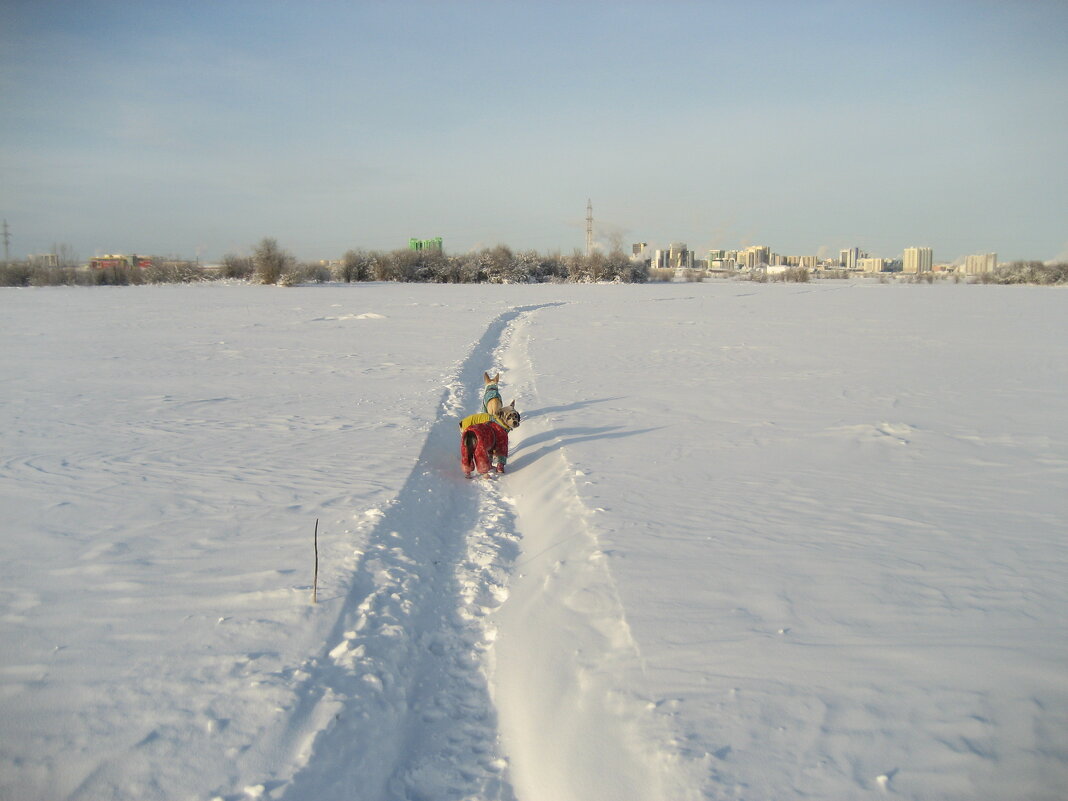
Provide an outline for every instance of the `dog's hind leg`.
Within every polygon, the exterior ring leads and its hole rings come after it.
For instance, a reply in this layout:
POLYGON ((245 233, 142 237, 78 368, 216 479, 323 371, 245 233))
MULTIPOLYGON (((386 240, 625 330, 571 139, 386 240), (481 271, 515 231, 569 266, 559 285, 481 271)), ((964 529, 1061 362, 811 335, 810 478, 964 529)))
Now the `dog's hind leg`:
POLYGON ((472 435, 474 438, 473 456, 475 467, 479 473, 484 475, 488 473, 490 469, 490 457, 486 445, 485 439, 481 436, 476 436, 472 435))
POLYGON ((461 435, 461 452, 460 456, 461 462, 461 466, 466 476, 470 476, 474 468, 473 460, 474 456, 476 436, 473 433, 465 432, 461 435))

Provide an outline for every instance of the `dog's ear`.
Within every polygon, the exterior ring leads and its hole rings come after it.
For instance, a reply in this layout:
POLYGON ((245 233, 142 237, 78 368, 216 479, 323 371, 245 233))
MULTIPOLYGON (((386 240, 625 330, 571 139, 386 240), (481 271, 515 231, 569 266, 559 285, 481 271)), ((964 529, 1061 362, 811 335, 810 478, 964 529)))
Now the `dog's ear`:
POLYGON ((484 383, 486 384, 491 383, 491 380, 488 374, 488 372, 484 372, 484 383))
POLYGON ((509 403, 509 408, 515 409, 515 402, 514 398, 510 404, 509 403))

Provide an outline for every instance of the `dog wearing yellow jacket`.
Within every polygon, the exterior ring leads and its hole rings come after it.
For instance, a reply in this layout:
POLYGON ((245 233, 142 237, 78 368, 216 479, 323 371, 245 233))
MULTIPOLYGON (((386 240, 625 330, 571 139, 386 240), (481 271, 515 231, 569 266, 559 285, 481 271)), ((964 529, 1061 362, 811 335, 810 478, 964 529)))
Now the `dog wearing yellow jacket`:
POLYGON ((499 416, 485 412, 469 415, 460 422, 461 436, 461 465, 466 477, 470 478, 475 469, 482 475, 488 475, 495 460, 497 473, 504 473, 508 455, 508 433, 519 426, 521 418, 513 402, 508 406, 502 407, 499 416))

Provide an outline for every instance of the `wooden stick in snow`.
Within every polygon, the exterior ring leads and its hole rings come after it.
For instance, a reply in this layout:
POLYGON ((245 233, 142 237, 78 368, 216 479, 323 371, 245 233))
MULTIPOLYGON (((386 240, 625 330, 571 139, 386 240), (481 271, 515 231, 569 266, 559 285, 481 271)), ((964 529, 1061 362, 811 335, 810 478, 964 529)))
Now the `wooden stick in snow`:
POLYGON ((317 604, 317 586, 318 564, 318 548, 317 539, 318 519, 315 520, 315 528, 313 537, 314 543, 314 556, 313 592, 312 599, 313 604, 317 604))

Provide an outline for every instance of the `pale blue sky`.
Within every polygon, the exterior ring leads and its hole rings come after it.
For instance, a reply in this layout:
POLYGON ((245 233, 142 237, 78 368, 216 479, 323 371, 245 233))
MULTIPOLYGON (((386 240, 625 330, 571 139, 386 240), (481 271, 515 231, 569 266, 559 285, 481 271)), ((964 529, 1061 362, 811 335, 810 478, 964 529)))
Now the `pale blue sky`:
POLYGON ((67 244, 84 259, 100 252, 151 252, 216 260, 271 236, 301 259, 338 258, 347 248, 404 248, 409 237, 442 236, 450 253, 503 243, 517 249, 570 252, 585 245, 585 201, 591 197, 601 241, 686 242, 697 251, 762 243, 788 255, 858 246, 874 255, 897 258, 908 245, 930 245, 938 262, 993 249, 1002 260, 1068 257, 1068 2, 863 2, 403 2, 65 2, 0 0, 0 215, 9 222, 13 258, 67 244))

